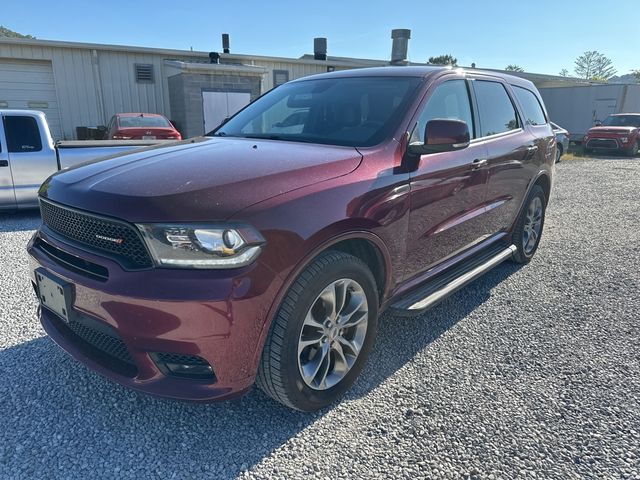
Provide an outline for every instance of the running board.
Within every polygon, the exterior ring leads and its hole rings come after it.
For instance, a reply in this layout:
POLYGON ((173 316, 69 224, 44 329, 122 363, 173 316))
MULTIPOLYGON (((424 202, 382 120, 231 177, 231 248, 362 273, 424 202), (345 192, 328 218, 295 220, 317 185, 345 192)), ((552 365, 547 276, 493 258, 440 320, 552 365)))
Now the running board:
POLYGON ((513 256, 517 249, 516 245, 511 245, 505 248, 503 244, 490 248, 478 256, 453 267, 437 276, 411 292, 390 306, 390 310, 398 316, 415 316, 420 314, 432 307, 450 295, 509 258, 513 256))

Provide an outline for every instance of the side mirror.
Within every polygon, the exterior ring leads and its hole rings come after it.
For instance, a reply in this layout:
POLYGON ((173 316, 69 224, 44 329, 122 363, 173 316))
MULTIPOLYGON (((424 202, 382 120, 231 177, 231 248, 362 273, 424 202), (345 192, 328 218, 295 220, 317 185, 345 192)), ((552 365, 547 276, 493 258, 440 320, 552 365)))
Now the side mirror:
POLYGON ((602 122, 600 120, 596 120, 594 123, 596 127, 602 126, 602 122))
POLYGON ((428 122, 425 128, 424 143, 413 143, 409 145, 409 152, 415 155, 420 155, 432 153, 452 151, 460 150, 468 147, 470 143, 470 135, 468 126, 466 122, 458 120, 446 119, 435 119, 428 122))

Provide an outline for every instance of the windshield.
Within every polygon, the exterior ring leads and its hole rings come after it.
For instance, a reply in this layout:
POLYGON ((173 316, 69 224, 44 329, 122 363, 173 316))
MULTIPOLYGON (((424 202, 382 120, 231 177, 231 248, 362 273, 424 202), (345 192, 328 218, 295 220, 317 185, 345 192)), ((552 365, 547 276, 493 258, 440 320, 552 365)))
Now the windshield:
POLYGON ((294 82, 282 85, 257 100, 209 135, 272 139, 346 146, 372 146, 378 144, 392 132, 399 122, 421 79, 417 77, 352 77, 323 79, 294 82))
POLYGON ((604 126, 623 126, 640 127, 640 115, 618 115, 614 116, 610 116, 605 119, 603 123, 604 126))
POLYGON ((165 118, 156 116, 151 117, 137 116, 128 116, 126 117, 119 117, 118 121, 119 127, 124 128, 138 128, 161 127, 170 127, 169 122, 165 118))

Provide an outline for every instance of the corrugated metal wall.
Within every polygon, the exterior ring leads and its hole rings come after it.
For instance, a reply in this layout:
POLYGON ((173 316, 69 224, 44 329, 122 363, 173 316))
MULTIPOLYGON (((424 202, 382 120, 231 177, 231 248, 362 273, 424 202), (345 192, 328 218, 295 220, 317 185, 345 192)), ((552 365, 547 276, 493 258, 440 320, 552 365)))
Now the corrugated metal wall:
POLYGON ((6 43, 0 43, 0 58, 8 58, 46 60, 51 61, 53 69, 63 133, 66 138, 75 138, 75 126, 88 125, 96 125, 99 119, 95 90, 95 84, 91 64, 91 54, 89 50, 71 49, 65 49, 6 43))
MULTIPOLYGON (((0 42, 0 58, 47 60, 52 64, 58 101, 59 113, 64 139, 72 139, 76 137, 75 127, 80 126, 94 126, 107 124, 112 115, 119 112, 139 112, 160 113, 170 117, 167 83, 164 73, 164 62, 166 55, 121 51, 95 50, 87 48, 45 47, 8 43, 0 42), (153 65, 154 83, 136 83, 134 67, 136 63, 153 65)), ((191 58, 181 60, 191 61, 198 60, 205 61, 209 59, 191 58)))
MULTIPOLYGON (((143 53, 106 51, 97 51, 103 102, 103 108, 107 122, 115 113, 132 112, 159 113, 171 118, 168 89, 164 61, 167 56, 143 53), (153 65, 154 83, 137 83, 135 79, 135 64, 142 64, 153 65)), ((205 58, 197 59, 172 58, 177 60, 190 61, 209 61, 205 58)))

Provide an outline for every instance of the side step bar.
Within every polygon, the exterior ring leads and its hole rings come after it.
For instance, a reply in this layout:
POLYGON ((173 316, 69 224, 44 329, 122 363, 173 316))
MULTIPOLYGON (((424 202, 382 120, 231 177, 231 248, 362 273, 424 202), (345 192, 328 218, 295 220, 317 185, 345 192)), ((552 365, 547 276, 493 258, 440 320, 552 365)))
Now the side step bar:
POLYGON ((489 249, 475 258, 453 267, 437 276, 391 305, 390 310, 398 316, 415 316, 420 314, 432 307, 447 297, 512 256, 517 249, 515 245, 505 247, 499 245, 489 249))

